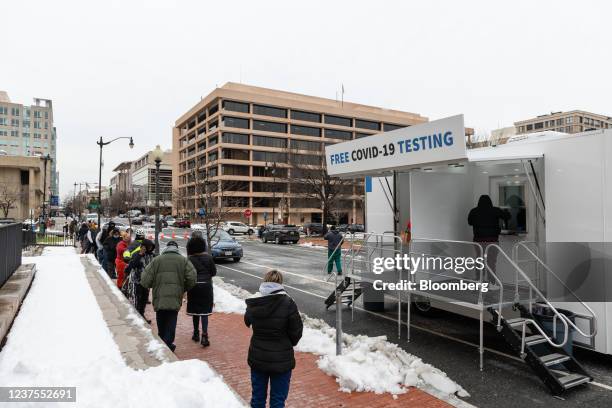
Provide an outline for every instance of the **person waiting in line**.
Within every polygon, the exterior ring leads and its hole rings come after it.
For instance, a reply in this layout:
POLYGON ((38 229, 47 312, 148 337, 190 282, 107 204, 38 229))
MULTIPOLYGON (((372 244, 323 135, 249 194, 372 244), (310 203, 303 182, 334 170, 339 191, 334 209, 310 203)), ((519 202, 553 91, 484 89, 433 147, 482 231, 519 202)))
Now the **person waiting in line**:
MULTIPOLYGON (((468 215, 468 223, 473 229, 473 240, 481 245, 484 251, 492 244, 499 244, 499 236, 501 232, 500 221, 506 222, 510 218, 510 214, 498 207, 494 207, 491 198, 487 195, 481 195, 478 202, 477 206, 470 211, 468 215)), ((493 249, 488 252, 487 265, 494 271, 496 270, 497 250, 493 249)))
POLYGON ((113 228, 110 232, 107 238, 103 241, 103 245, 104 251, 103 253, 105 257, 106 271, 111 279, 116 279, 115 260, 117 256, 117 252, 116 250, 117 246, 121 241, 120 231, 116 228, 113 228))
POLYGON ((146 267, 152 260, 155 255, 154 253, 155 245, 152 241, 145 239, 145 234, 143 229, 137 229, 135 233, 135 239, 124 253, 123 257, 127 264, 124 274, 126 278, 131 273, 133 273, 134 290, 135 304, 136 309, 149 324, 151 319, 146 319, 145 313, 147 304, 149 297, 149 289, 141 284, 142 273, 146 267))
POLYGON ((327 270, 328 274, 332 274, 334 262, 335 264, 338 275, 342 275, 341 254, 341 249, 344 238, 337 229, 335 225, 332 225, 330 230, 324 235, 324 239, 328 241, 328 253, 327 270))
POLYGON ((159 336, 173 352, 176 348, 174 342, 176 330, 178 312, 182 305, 184 293, 196 285, 196 271, 192 263, 179 252, 178 245, 175 241, 169 241, 163 252, 149 263, 142 274, 141 284, 144 288, 153 288, 153 306, 156 313, 156 319, 159 336))
POLYGON ((208 332, 208 320, 209 316, 212 312, 214 297, 212 279, 216 274, 216 266, 213 259, 206 251, 206 243, 201 235, 192 234, 192 236, 186 244, 187 255, 196 270, 197 277, 196 281, 196 285, 187 292, 187 314, 192 316, 193 324, 193 332, 192 341, 199 342, 204 347, 208 347, 210 344, 208 332), (199 330, 200 322, 201 322, 202 333, 200 338, 199 330))
POLYGON ((109 236, 111 232, 115 229, 115 224, 112 220, 107 224, 106 228, 102 227, 96 235, 96 249, 97 247, 96 255, 98 260, 103 268, 112 279, 113 275, 109 272, 109 267, 107 264, 107 256, 105 252, 105 241, 109 236))
POLYGON ((117 244, 116 251, 115 266, 117 277, 117 285, 120 290, 123 286, 126 263, 123 258, 123 254, 127 249, 131 242, 131 235, 132 231, 129 227, 122 235, 121 241, 117 244))
POLYGON ((291 297, 286 293, 282 284, 283 280, 282 274, 275 270, 271 270, 265 274, 263 283, 259 287, 260 297, 246 299, 247 308, 244 317, 244 321, 247 327, 252 327, 252 335, 248 352, 248 363, 251 369, 251 381, 252 387, 251 408, 265 408, 268 394, 268 384, 270 384, 270 408, 283 408, 288 395, 292 371, 296 364, 293 349, 302 337, 303 325, 297 306, 291 297))
POLYGON ((85 254, 87 251, 88 245, 87 234, 89 230, 88 224, 84 222, 83 222, 77 234, 77 240, 80 242, 81 246, 81 254, 85 254))

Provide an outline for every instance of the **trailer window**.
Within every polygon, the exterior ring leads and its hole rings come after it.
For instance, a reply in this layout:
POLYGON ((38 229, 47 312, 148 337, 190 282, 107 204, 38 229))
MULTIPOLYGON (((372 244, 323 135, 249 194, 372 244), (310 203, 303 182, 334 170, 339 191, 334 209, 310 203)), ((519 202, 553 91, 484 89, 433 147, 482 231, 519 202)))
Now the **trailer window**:
POLYGON ((510 212, 511 217, 504 228, 512 232, 523 233, 527 233, 527 219, 525 199, 525 184, 514 184, 512 185, 499 185, 499 207, 510 212))

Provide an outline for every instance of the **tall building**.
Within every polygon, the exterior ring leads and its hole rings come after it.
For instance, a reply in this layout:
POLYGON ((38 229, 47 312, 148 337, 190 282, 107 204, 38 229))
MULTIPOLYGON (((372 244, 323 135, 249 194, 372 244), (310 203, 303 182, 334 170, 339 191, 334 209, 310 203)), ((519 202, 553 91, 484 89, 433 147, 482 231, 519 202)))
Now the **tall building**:
POLYGON ((118 192, 126 192, 131 191, 132 181, 132 161, 124 161, 114 168, 113 172, 117 173, 110 179, 110 188, 113 193, 118 192))
POLYGON ((566 112, 551 112, 550 114, 540 115, 535 118, 519 121, 514 123, 516 134, 521 134, 537 132, 549 130, 572 134, 591 130, 612 128, 612 117, 579 110, 574 110, 566 112))
POLYGON ((59 175, 57 171, 56 154, 56 144, 57 134, 54 126, 52 101, 48 99, 34 98, 34 104, 29 106, 12 102, 5 91, 0 91, 0 154, 18 156, 45 156, 49 154, 52 159, 51 164, 51 176, 50 189, 53 195, 59 195, 59 175))
MULTIPOLYGON (((156 205, 156 194, 155 190, 156 184, 156 166, 153 157, 153 151, 149 151, 144 155, 131 163, 131 177, 132 189, 135 195, 135 200, 134 205, 144 209, 146 213, 151 214, 156 205)), ((164 152, 159 172, 159 200, 160 208, 163 213, 172 213, 172 180, 173 158, 172 151, 168 150, 164 152)))
MULTIPOLYGON (((218 205, 234 209, 233 218, 240 219, 245 208, 253 212, 248 222, 255 223, 271 222, 273 210, 284 219, 278 221, 293 223, 316 222, 322 219, 321 202, 307 195, 293 190, 291 175, 292 164, 288 158, 288 152, 296 152, 291 157, 299 156, 302 163, 319 163, 325 145, 374 135, 378 133, 425 122, 427 118, 417 114, 233 83, 227 83, 210 93, 177 120, 173 129, 173 149, 174 159, 173 185, 175 192, 185 204, 175 212, 193 214, 198 211, 196 192, 197 175, 205 172, 207 178, 218 180, 220 186, 230 186, 231 191, 221 187, 224 197, 218 196, 218 205), (285 208, 280 208, 281 202, 285 203, 285 208)), ((343 189, 341 197, 343 213, 338 215, 339 222, 363 222, 363 182, 357 182, 343 189)))

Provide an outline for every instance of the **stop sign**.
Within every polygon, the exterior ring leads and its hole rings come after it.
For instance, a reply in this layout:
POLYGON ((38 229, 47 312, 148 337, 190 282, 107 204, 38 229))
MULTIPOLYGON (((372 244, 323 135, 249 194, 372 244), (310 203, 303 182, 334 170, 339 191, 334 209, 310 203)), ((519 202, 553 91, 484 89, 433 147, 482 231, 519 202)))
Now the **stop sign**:
POLYGON ((252 215, 252 211, 250 209, 246 209, 245 211, 244 209, 244 216, 247 218, 251 216, 252 215))

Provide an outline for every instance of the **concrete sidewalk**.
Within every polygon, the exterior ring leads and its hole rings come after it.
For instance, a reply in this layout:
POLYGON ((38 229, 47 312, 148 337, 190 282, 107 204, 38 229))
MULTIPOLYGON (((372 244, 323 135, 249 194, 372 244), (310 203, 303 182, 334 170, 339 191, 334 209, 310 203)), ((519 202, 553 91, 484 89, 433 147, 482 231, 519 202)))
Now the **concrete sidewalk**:
MULTIPOLYGON (((186 315, 184 307, 179 313, 175 344, 177 345, 175 352, 179 359, 200 359, 205 361, 223 376, 225 382, 236 391, 246 401, 250 401, 251 392, 250 377, 250 369, 247 363, 247 355, 251 332, 244 324, 242 315, 218 313, 211 315, 209 323, 210 347, 205 348, 191 340, 193 327, 191 317, 186 315)), ((391 394, 380 394, 361 392, 346 393, 338 390, 339 386, 333 377, 327 375, 319 369, 316 363, 318 356, 310 353, 296 352, 296 368, 293 372, 287 407, 348 407, 352 408, 403 407, 407 406, 429 408, 451 406, 419 389, 412 388, 405 394, 399 395, 395 400, 391 394)), ((146 315, 153 320, 152 324, 155 328, 154 314, 149 304, 146 315)))

